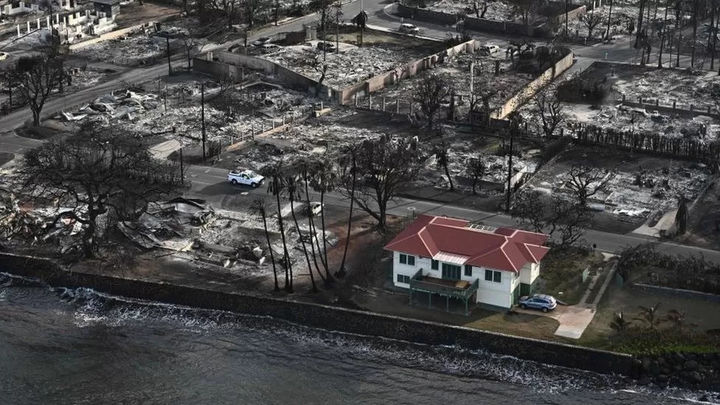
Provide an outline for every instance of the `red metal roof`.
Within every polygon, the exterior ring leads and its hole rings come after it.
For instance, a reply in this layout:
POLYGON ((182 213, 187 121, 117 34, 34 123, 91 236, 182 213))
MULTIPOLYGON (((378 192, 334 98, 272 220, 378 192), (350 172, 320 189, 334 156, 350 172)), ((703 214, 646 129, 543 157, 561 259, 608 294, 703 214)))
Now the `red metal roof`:
POLYGON ((396 251, 424 257, 433 257, 440 252, 469 257, 465 264, 481 267, 517 272, 528 263, 539 263, 550 249, 543 244, 548 240, 548 235, 509 228, 498 228, 491 232, 486 230, 471 228, 468 221, 454 218, 419 215, 416 220, 402 231, 389 243, 385 246, 386 250, 396 251))

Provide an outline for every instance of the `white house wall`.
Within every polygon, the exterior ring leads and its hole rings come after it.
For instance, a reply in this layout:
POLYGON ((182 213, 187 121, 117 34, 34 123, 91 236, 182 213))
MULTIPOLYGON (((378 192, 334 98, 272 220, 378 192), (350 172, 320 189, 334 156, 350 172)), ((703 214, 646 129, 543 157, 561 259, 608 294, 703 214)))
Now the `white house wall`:
POLYGON ((527 284, 532 284, 539 275, 540 269, 540 264, 528 263, 520 270, 520 282, 527 284))
POLYGON ((481 269, 482 274, 479 278, 479 288, 477 294, 476 302, 506 308, 510 308, 512 305, 512 295, 513 287, 517 285, 518 279, 512 272, 500 271, 502 275, 500 283, 485 280, 485 269, 481 269))
MULTIPOLYGON (((472 283, 477 279, 479 284, 479 288, 476 295, 476 302, 504 308, 512 308, 513 294, 514 289, 518 287, 520 282, 524 282, 521 276, 516 276, 515 272, 500 271, 502 275, 500 283, 485 280, 485 268, 473 267, 472 276, 466 276, 464 270, 464 266, 460 266, 461 270, 461 279, 472 283)), ((398 282, 397 275, 404 275, 412 278, 421 268, 423 276, 428 276, 438 278, 442 278, 442 262, 439 262, 437 271, 431 268, 431 259, 415 256, 415 265, 402 264, 399 260, 400 252, 393 252, 393 284, 397 287, 410 289, 409 283, 398 282)), ((528 267, 527 276, 530 277, 532 272, 528 267)))

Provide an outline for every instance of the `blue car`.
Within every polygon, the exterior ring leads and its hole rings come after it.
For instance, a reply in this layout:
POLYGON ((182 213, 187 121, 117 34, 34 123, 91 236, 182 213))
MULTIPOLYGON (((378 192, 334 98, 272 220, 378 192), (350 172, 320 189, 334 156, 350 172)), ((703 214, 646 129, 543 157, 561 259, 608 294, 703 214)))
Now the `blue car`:
POLYGON ((520 298, 519 302, 519 306, 524 309, 538 309, 543 312, 547 312, 553 310, 557 307, 557 302, 555 298, 549 295, 541 294, 535 294, 531 296, 524 296, 520 298))

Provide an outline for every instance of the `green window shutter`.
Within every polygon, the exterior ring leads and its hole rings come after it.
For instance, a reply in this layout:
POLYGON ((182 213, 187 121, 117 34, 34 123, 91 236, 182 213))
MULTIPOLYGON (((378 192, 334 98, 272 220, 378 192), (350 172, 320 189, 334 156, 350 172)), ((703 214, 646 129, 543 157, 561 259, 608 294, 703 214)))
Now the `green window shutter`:
POLYGON ((485 270, 485 280, 488 281, 492 281, 493 279, 493 271, 489 270, 485 270))
POLYGON ((407 264, 410 265, 414 266, 415 264, 415 257, 411 255, 408 255, 407 258, 407 264))
POLYGON ((407 255, 404 254, 400 254, 399 257, 399 262, 402 264, 407 264, 407 255))
POLYGON ((497 271, 495 271, 493 277, 493 281, 496 282, 500 283, 501 281, 501 272, 497 271))
POLYGON ((471 277, 472 275, 472 266, 470 265, 465 265, 464 268, 464 275, 468 277, 471 277))
POLYGON ((431 269, 434 270, 438 270, 439 266, 439 262, 436 260, 431 260, 431 269))

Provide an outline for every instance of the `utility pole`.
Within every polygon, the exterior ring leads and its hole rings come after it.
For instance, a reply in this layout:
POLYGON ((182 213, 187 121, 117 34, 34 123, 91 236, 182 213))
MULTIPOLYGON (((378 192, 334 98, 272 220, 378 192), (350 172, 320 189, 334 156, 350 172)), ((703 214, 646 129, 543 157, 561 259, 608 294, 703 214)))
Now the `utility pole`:
POLYGON ((335 53, 338 54, 339 52, 339 19, 341 11, 341 7, 337 7, 336 12, 336 42, 336 46, 335 53))
POLYGON ((567 40, 568 36, 568 22, 569 4, 568 6, 569 0, 565 0, 565 37, 567 40))
POLYGON ((510 146, 508 164, 507 186, 506 201, 506 213, 510 213, 511 195, 511 184, 513 164, 513 150, 514 124, 511 120, 510 126, 511 124, 510 131, 510 146))
POLYGON ((610 0, 609 9, 608 20, 606 37, 607 41, 610 41, 611 37, 611 24, 612 12, 613 0, 610 0))
POLYGON ((206 135, 205 118, 204 95, 204 81, 201 84, 201 121, 202 143, 202 157, 204 162, 206 158, 206 135))
POLYGON ((165 39, 166 38, 167 61, 168 65, 168 74, 169 76, 172 75, 171 58, 169 43, 169 37, 166 33, 165 39))
POLYGON ((680 67, 680 53, 682 37, 682 32, 680 32, 678 37, 677 50, 676 67, 680 67))
POLYGON ((691 55, 691 68, 694 67, 695 57, 696 53, 697 31, 697 22, 698 4, 698 0, 693 0, 693 14, 692 18, 693 28, 693 35, 691 55))
MULTIPOLYGON (((658 67, 661 68, 662 66, 663 49, 667 32, 667 19, 670 0, 667 0, 665 7, 665 13, 661 30, 661 41, 659 51, 658 67)), ((656 12, 657 10, 657 3, 656 5, 656 12)))
POLYGON ((184 183, 184 166, 183 151, 183 147, 181 147, 179 151, 180 163, 180 167, 181 183, 185 184, 184 183))

